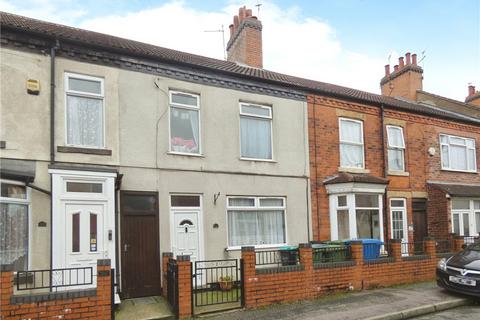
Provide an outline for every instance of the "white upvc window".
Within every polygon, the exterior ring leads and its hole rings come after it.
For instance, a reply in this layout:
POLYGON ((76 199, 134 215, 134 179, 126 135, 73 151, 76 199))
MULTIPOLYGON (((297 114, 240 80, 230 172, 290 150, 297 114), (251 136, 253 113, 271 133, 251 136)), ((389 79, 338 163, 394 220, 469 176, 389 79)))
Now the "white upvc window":
POLYGON ((402 198, 390 198, 391 230, 391 235, 392 239, 400 239, 404 242, 408 242, 407 215, 406 203, 406 199, 402 198))
POLYGON ((330 195, 330 211, 331 233, 331 239, 335 240, 373 238, 383 240, 383 236, 382 199, 382 194, 358 193, 349 193, 347 194, 338 194, 330 195))
POLYGON ((105 144, 104 137, 105 128, 104 121, 105 114, 104 107, 104 79, 96 77, 89 76, 70 73, 65 73, 65 88, 66 110, 66 145, 72 146, 92 148, 104 148, 105 144))
POLYGON ((228 247, 237 247, 249 245, 258 246, 271 246, 286 244, 286 198, 282 197, 233 197, 227 197, 228 240, 228 247))
POLYGON ((246 103, 240 103, 240 134, 241 156, 242 159, 264 160, 273 160, 272 141, 272 118, 272 107, 268 106, 258 105, 246 103))
POLYGON ((29 249, 29 218, 30 198, 29 191, 26 186, 13 181, 1 181, 0 210, 0 260, 2 264, 13 264, 15 271, 28 270, 29 262, 28 263, 29 249))
POLYGON ((344 118, 339 118, 339 130, 340 152, 340 167, 345 168, 365 168, 364 157, 363 121, 344 118))
POLYGON ((387 142, 388 150, 388 166, 389 170, 394 171, 405 171, 405 163, 404 159, 405 147, 405 142, 403 132, 403 128, 398 126, 394 126, 386 125, 387 132, 387 136, 388 144, 387 142))
POLYGON ((170 134, 170 152, 191 155, 201 155, 201 138, 200 115, 200 95, 176 91, 170 91, 169 95, 170 103, 170 134))
POLYGON ((452 232, 458 235, 465 236, 478 236, 480 232, 480 199, 454 197, 451 201, 451 220, 452 232))
POLYGON ((474 139, 455 136, 452 135, 440 134, 441 158, 441 166, 443 170, 447 170, 467 172, 477 172, 476 161, 476 156, 475 141, 474 139))

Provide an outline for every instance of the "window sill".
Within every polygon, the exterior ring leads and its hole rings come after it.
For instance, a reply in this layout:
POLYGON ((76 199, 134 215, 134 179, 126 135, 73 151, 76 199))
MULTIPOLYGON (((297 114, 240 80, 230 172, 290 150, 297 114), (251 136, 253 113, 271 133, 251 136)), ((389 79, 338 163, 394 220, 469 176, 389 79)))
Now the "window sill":
POLYGON ((76 153, 89 154, 98 155, 111 156, 112 154, 112 150, 107 149, 89 148, 82 147, 66 146, 57 146, 57 152, 62 153, 76 153))
POLYGON ((242 161, 260 162, 265 162, 276 163, 278 162, 272 159, 264 159, 248 158, 240 157, 239 159, 242 161))
MULTIPOLYGON (((277 249, 281 247, 288 245, 286 244, 274 244, 270 245, 257 245, 253 246, 256 249, 277 249)), ((242 246, 233 246, 231 247, 227 247, 226 246, 225 251, 229 252, 230 251, 240 251, 242 248, 242 246)), ((252 247, 251 246, 247 246, 250 247, 252 247)))
POLYGON ((388 171, 387 174, 393 176, 408 176, 410 175, 409 172, 401 171, 395 171, 391 170, 393 171, 388 171))
POLYGON ((202 154, 185 153, 179 152, 170 151, 166 153, 169 155, 182 156, 194 157, 202 158, 206 157, 202 154))
POLYGON ((362 168, 351 168, 339 167, 338 170, 340 172, 358 173, 370 173, 370 170, 362 168))
POLYGON ((442 167, 441 171, 450 172, 461 173, 474 174, 478 174, 478 171, 469 171, 461 170, 447 169, 443 169, 442 167))

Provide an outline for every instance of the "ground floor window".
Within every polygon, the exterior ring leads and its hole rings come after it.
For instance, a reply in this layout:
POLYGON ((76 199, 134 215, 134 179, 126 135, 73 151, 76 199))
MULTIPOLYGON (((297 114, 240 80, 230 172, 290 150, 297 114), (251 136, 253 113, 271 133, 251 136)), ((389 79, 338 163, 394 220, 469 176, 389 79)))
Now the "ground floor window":
POLYGON ((340 195, 331 195, 330 201, 331 211, 330 217, 331 223, 331 236, 332 240, 345 239, 355 239, 368 238, 383 239, 383 235, 382 218, 381 214, 382 210, 381 194, 353 193, 340 195))
POLYGON ((25 186, 14 184, 16 183, 1 182, 0 211, 0 262, 3 264, 13 264, 15 270, 24 270, 28 269, 28 261, 29 223, 28 219, 29 201, 27 191, 25 186))
POLYGON ((279 197, 272 198, 264 197, 228 197, 227 202, 228 230, 229 247, 249 245, 269 245, 282 244, 286 243, 285 209, 286 207, 285 198, 279 197))
POLYGON ((460 198, 452 198, 451 203, 451 218, 452 232, 458 235, 467 236, 477 236, 480 232, 480 199, 460 198))

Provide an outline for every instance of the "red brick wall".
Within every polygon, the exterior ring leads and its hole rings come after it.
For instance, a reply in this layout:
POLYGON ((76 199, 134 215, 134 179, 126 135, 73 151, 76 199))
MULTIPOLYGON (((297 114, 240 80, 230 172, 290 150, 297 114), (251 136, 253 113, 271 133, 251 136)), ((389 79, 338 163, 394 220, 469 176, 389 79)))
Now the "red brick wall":
POLYGON ((306 246, 299 248, 302 267, 295 271, 265 273, 256 271, 255 266, 255 251, 251 248, 246 248, 241 252, 244 260, 244 292, 246 308, 255 308, 273 304, 314 298, 337 292, 341 292, 410 283, 431 280, 435 278, 435 268, 438 261, 435 250, 435 240, 425 241, 426 249, 426 256, 415 260, 409 260, 401 257, 400 242, 393 245, 393 257, 391 261, 379 263, 364 263, 361 244, 352 244, 352 254, 355 264, 336 267, 332 265, 316 269, 312 261, 312 250, 306 246))
POLYGON ((440 239, 447 239, 451 231, 451 227, 450 202, 446 195, 446 193, 431 186, 426 187, 428 191, 427 212, 427 225, 429 234, 434 237, 440 239))
MULTIPOLYGON (((312 208, 312 224, 314 240, 328 240, 330 236, 329 203, 323 180, 330 176, 337 174, 340 164, 339 153, 338 117, 355 118, 363 120, 364 128, 365 158, 365 167, 373 176, 384 177, 384 164, 382 140, 381 115, 380 108, 321 96, 308 96, 308 113, 310 164, 312 208)), ((480 127, 424 116, 386 109, 384 115, 388 121, 399 121, 404 123, 404 134, 406 142, 405 160, 406 170, 410 176, 388 176, 389 183, 387 187, 387 191, 408 193, 407 202, 408 225, 412 223, 411 197, 416 197, 413 192, 427 193, 427 180, 461 183, 480 183, 479 174, 452 172, 441 170, 440 159, 439 133, 445 133, 474 138, 477 142, 477 163, 480 163, 480 153, 478 149, 480 138, 480 127), (437 150, 434 156, 429 155, 427 150, 432 146, 437 150)), ((434 211, 428 214, 431 219, 428 228, 430 233, 444 238, 449 234, 445 230, 449 229, 447 207, 439 206, 434 211)), ((389 213, 384 218, 386 224, 390 229, 389 213)))
POLYGON ((17 304, 12 304, 11 299, 13 295, 13 271, 2 271, 0 278, 1 282, 0 285, 1 299, 0 312, 2 320, 33 319, 49 319, 53 318, 60 319, 111 319, 111 283, 110 264, 97 267, 99 272, 107 272, 109 275, 97 275, 97 283, 96 294, 82 297, 51 300, 47 301, 17 304))

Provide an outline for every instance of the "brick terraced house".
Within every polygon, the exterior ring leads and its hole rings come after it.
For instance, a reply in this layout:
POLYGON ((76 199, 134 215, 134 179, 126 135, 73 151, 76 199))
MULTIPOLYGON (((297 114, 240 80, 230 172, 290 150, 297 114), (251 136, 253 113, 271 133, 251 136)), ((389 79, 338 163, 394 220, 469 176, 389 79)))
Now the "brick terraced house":
MULTIPOLYGON (((382 80, 382 95, 263 70, 261 22, 243 7, 231 24, 227 61, 208 58, 125 39, 1 12, 1 173, 2 183, 0 229, 2 263, 13 263, 16 269, 81 267, 95 264, 97 259, 110 259, 117 271, 119 291, 124 298, 157 295, 162 287, 160 251, 191 256, 192 260, 239 258, 241 247, 271 248, 317 240, 353 238, 380 238, 422 239, 427 235, 445 238, 453 231, 463 236, 480 232, 480 186, 477 145, 480 138, 480 120, 472 114, 452 111, 446 106, 418 101, 411 95, 421 89, 421 70, 413 55, 382 80)), ((473 110, 477 95, 474 91, 463 106, 473 110)))

